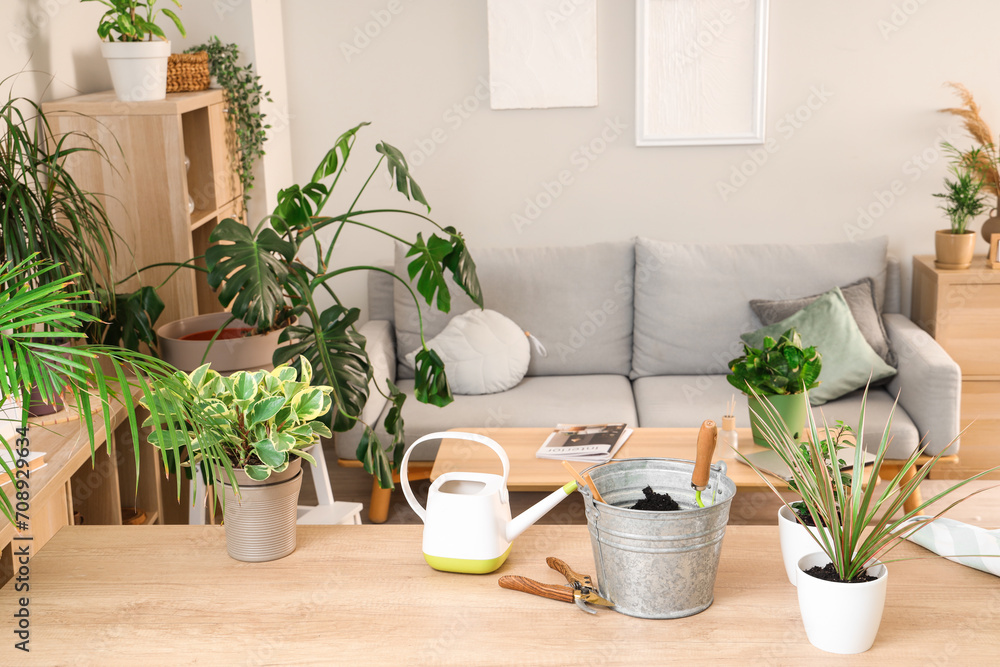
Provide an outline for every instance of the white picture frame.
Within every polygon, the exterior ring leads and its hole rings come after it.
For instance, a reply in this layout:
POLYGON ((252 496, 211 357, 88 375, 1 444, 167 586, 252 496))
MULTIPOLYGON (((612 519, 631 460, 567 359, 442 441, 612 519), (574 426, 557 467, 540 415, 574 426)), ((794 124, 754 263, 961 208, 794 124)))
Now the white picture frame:
POLYGON ((765 143, 765 131, 768 0, 636 0, 636 146, 732 145, 765 143))

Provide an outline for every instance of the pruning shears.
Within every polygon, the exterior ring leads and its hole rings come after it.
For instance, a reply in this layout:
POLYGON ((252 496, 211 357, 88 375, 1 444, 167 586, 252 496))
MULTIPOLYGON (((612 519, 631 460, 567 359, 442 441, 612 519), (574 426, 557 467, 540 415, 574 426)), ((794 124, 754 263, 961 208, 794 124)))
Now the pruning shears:
POLYGON ((591 614, 597 614, 589 605, 595 605, 613 608, 613 603, 600 596, 596 589, 590 576, 576 573, 563 561, 554 557, 549 557, 545 560, 549 567, 563 574, 567 578, 568 585, 554 585, 542 583, 529 578, 517 575, 503 575, 498 581, 499 586, 507 589, 520 591, 564 602, 575 602, 580 609, 591 614))

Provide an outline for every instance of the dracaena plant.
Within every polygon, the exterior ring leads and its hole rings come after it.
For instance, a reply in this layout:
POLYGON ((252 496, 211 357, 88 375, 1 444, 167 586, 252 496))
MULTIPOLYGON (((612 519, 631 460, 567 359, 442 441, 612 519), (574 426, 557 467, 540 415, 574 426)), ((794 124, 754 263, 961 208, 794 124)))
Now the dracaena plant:
MULTIPOLYGON (((828 556, 842 581, 854 580, 877 561, 888 562, 884 557, 906 538, 942 515, 957 504, 985 490, 981 489, 955 501, 926 521, 910 521, 931 505, 973 481, 1000 469, 996 467, 959 482, 926 500, 910 511, 904 511, 904 504, 937 465, 947 448, 918 467, 916 462, 924 453, 924 448, 917 448, 904 460, 896 473, 882 485, 865 482, 865 415, 868 393, 867 386, 862 400, 857 429, 853 431, 831 427, 824 423, 820 429, 810 409, 808 416, 809 439, 802 447, 784 427, 772 427, 771 423, 782 424, 773 408, 766 401, 761 402, 773 422, 763 420, 765 436, 771 448, 789 468, 792 481, 813 524, 825 526, 824 531, 809 531, 819 550, 828 556), (816 444, 824 441, 832 444, 835 451, 845 444, 856 445, 852 472, 838 474, 816 444)), ((876 457, 870 469, 870 479, 876 480, 886 459, 895 404, 894 404, 875 451, 876 457)), ((749 465, 804 526, 804 520, 792 508, 773 484, 770 477, 737 450, 736 455, 749 465)))
MULTIPOLYGON (((153 404, 165 403, 157 413, 164 430, 148 439, 155 447, 172 447, 177 440, 186 440, 191 464, 202 463, 210 480, 223 473, 235 484, 232 473, 234 469, 241 469, 253 480, 264 481, 273 473, 283 472, 294 457, 300 457, 315 465, 315 460, 306 450, 321 436, 329 437, 332 433, 319 419, 331 409, 331 387, 312 384, 313 376, 311 364, 303 358, 298 369, 284 365, 269 371, 239 371, 226 378, 205 364, 189 374, 179 371, 174 377, 174 385, 183 385, 195 397, 197 413, 208 415, 197 430, 195 424, 186 421, 188 411, 172 413, 167 405, 176 405, 178 401, 166 402, 160 399, 171 395, 171 387, 162 383, 156 386, 153 404), (168 423, 184 425, 165 439, 164 432, 168 423)), ((144 425, 152 426, 156 419, 151 415, 144 425)), ((149 407, 147 400, 143 398, 143 405, 149 407)))
MULTIPOLYGON (((184 27, 179 17, 169 8, 156 8, 156 0, 80 0, 84 2, 98 2, 108 8, 99 23, 97 31, 102 40, 112 42, 130 42, 151 41, 155 37, 166 41, 165 31, 157 24, 160 12, 171 20, 182 36, 187 36, 184 27)), ((176 7, 181 8, 180 0, 170 0, 176 7)))
MULTIPOLYGON (((0 393, 3 399, 13 395, 25 406, 32 390, 37 389, 43 401, 50 402, 60 395, 78 412, 93 454, 96 442, 94 425, 103 423, 106 433, 112 433, 111 406, 114 401, 124 404, 123 416, 130 428, 135 447, 134 455, 138 460, 138 430, 140 418, 136 416, 135 394, 151 397, 154 383, 161 381, 173 389, 161 406, 176 414, 186 414, 190 398, 185 388, 171 380, 175 369, 155 358, 119 347, 86 344, 83 328, 97 319, 89 310, 90 293, 74 284, 82 276, 62 274, 61 267, 39 260, 34 256, 16 264, 5 262, 0 267, 0 357, 4 366, 0 378, 0 393), (56 346, 46 341, 52 336, 68 340, 74 345, 56 346)), ((0 490, 0 511, 14 523, 14 508, 10 499, 11 486, 0 490)), ((21 439, 11 443, 0 437, 0 441, 13 461, 23 453, 21 439)), ((23 480, 18 480, 5 461, 0 464, 14 482, 14 488, 21 491, 23 480)), ((152 409, 157 423, 171 424, 169 419, 161 419, 156 405, 152 409)), ((28 428, 26 410, 18 434, 25 435, 28 428)), ((169 442, 170 427, 158 436, 169 442)), ((162 429, 155 425, 154 434, 162 429)), ((195 414, 193 421, 202 422, 195 414)))
POLYGON ((801 338, 796 329, 790 328, 776 341, 771 337, 765 337, 760 350, 744 343, 744 355, 730 361, 728 365, 731 372, 726 378, 735 388, 748 393, 751 389, 756 395, 775 395, 798 394, 818 386, 818 380, 822 367, 822 355, 812 346, 804 348, 801 338))
MULTIPOLYGON (((219 303, 230 309, 232 317, 223 327, 238 318, 261 333, 284 328, 273 361, 275 365, 290 363, 301 369, 307 361, 312 366, 315 383, 331 387, 331 408, 324 418, 333 431, 348 431, 360 422, 373 374, 364 338, 355 328, 361 310, 344 305, 334 290, 333 281, 339 276, 360 271, 382 271, 399 281, 414 300, 448 313, 451 300, 446 274, 481 308, 483 300, 474 262, 459 231, 440 225, 420 211, 386 208, 365 208, 359 202, 378 170, 385 164, 394 190, 431 211, 422 190, 410 174, 402 152, 383 141, 376 145, 377 161, 359 192, 350 196, 344 212, 332 215, 324 213, 346 168, 362 123, 342 134, 320 162, 308 183, 280 190, 274 214, 249 227, 233 219, 225 219, 212 231, 205 257, 208 284, 218 291, 219 303), (334 264, 333 251, 348 228, 383 236, 407 245, 409 261, 406 278, 378 266, 334 264), (378 227, 379 218, 406 216, 434 230, 427 238, 419 231, 411 241, 378 227), (416 291, 409 285, 415 279, 416 291)), ((404 440, 401 410, 406 396, 386 378, 387 398, 391 405, 383 424, 392 441, 382 444, 370 424, 362 423, 363 433, 356 456, 385 489, 393 487, 392 468, 400 462, 404 440)), ((440 357, 424 344, 416 356, 415 398, 422 402, 444 407, 453 400, 440 357)), ((197 269, 194 259, 186 265, 197 269)))

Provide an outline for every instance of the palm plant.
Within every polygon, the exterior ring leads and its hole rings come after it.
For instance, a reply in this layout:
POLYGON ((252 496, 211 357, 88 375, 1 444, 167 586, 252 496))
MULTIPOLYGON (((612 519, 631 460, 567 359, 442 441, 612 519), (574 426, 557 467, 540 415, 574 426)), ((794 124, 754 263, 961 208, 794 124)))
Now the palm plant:
MULTIPOLYGON (((851 474, 840 474, 816 444, 826 440, 836 451, 851 431, 844 429, 835 429, 826 424, 819 429, 811 410, 808 414, 809 441, 802 446, 784 429, 774 429, 768 423, 765 436, 769 444, 791 471, 791 478, 805 508, 815 525, 827 528, 812 535, 820 550, 828 556, 842 581, 852 581, 877 561, 882 559, 907 537, 939 517, 959 503, 985 490, 976 491, 954 502, 927 521, 909 522, 911 518, 921 514, 927 507, 971 482, 999 469, 995 467, 954 484, 911 510, 902 512, 906 500, 915 492, 940 460, 947 448, 918 468, 917 461, 925 451, 919 447, 905 459, 897 472, 880 491, 875 483, 865 484, 864 434, 865 414, 868 392, 866 388, 855 433, 855 454, 851 474)), ((894 405, 880 440, 871 472, 872 480, 878 479, 888 448, 894 405)), ((737 450, 737 455, 756 472, 801 524, 806 525, 773 484, 768 476, 737 450)))
MULTIPOLYGON (((176 451, 185 445, 173 436, 176 429, 168 414, 161 418, 157 410, 166 405, 177 414, 190 415, 191 396, 186 387, 173 379, 174 369, 160 360, 129 350, 113 346, 80 344, 68 347, 55 346, 46 341, 52 335, 84 344, 82 328, 96 319, 85 307, 93 304, 87 292, 74 283, 80 275, 63 276, 61 267, 30 257, 19 263, 4 262, 0 267, 0 355, 3 361, 3 371, 0 375, 0 393, 3 397, 14 396, 25 402, 32 389, 37 388, 43 400, 50 401, 60 395, 66 396, 79 413, 81 422, 85 427, 93 454, 95 446, 94 419, 102 420, 107 433, 111 432, 111 403, 122 402, 135 447, 134 454, 139 457, 138 419, 134 394, 139 391, 144 398, 150 398, 154 381, 167 382, 173 391, 165 403, 149 405, 154 418, 153 431, 173 446, 164 450, 165 461, 169 450, 176 451)), ((13 522, 14 508, 9 497, 0 488, 0 511, 13 522)), ((15 449, 0 435, 0 440, 13 460, 15 449)), ((16 477, 4 461, 0 465, 12 480, 16 477)), ((27 427, 26 412, 20 426, 22 435, 27 427)), ((200 415, 189 417, 197 423, 200 415)))
MULTIPOLYGON (((945 201, 940 207, 949 216, 952 234, 964 234, 969 221, 984 211, 986 207, 982 192, 983 182, 977 174, 974 168, 965 163, 966 157, 960 156, 950 168, 956 180, 945 179, 945 193, 937 193, 932 195, 945 201)), ((976 161, 979 149, 975 149, 969 153, 976 161)))

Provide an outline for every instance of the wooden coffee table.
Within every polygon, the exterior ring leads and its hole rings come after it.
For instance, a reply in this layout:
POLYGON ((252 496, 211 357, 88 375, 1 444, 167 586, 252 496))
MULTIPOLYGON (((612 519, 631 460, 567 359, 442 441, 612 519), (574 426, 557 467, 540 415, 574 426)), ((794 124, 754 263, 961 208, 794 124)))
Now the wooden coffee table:
MULTIPOLYGON (((1000 656, 1000 579, 939 558, 891 563, 887 599, 878 638, 870 651, 850 658, 824 653, 807 643, 794 588, 786 580, 775 526, 728 526, 724 539, 712 606, 700 614, 676 620, 642 620, 602 609, 593 617, 568 604, 498 588, 499 575, 518 574, 555 584, 563 578, 545 565, 545 556, 557 556, 582 573, 596 574, 586 525, 532 526, 515 541, 509 561, 489 575, 459 575, 434 571, 422 560, 420 525, 358 526, 299 526, 296 552, 270 563, 239 563, 227 557, 221 526, 65 527, 31 560, 30 594, 17 592, 13 580, 0 593, 0 665, 500 665, 815 665, 990 665, 1000 656), (29 597, 30 654, 14 650, 16 613, 20 597, 29 597)), ((928 555, 921 547, 905 543, 892 556, 900 558, 928 555)))
MULTIPOLYGON (((510 460, 509 491, 552 491, 571 479, 560 461, 535 458, 536 452, 550 432, 550 428, 459 428, 451 430, 480 434, 491 438, 504 448, 510 460)), ((616 459, 652 457, 694 460, 698 428, 637 428, 616 455, 616 459)), ((441 444, 431 472, 432 480, 447 472, 464 471, 502 474, 501 463, 494 453, 486 447, 465 440, 444 440, 441 444)), ((735 453, 719 448, 712 461, 724 460, 727 467, 727 474, 739 489, 768 489, 767 484, 747 465, 737 460, 735 453)), ((750 428, 738 429, 740 451, 746 453, 764 449, 753 443, 750 428)), ((785 484, 779 478, 771 477, 771 481, 780 487, 785 484)), ((574 467, 582 471, 586 465, 575 461, 574 467)))

